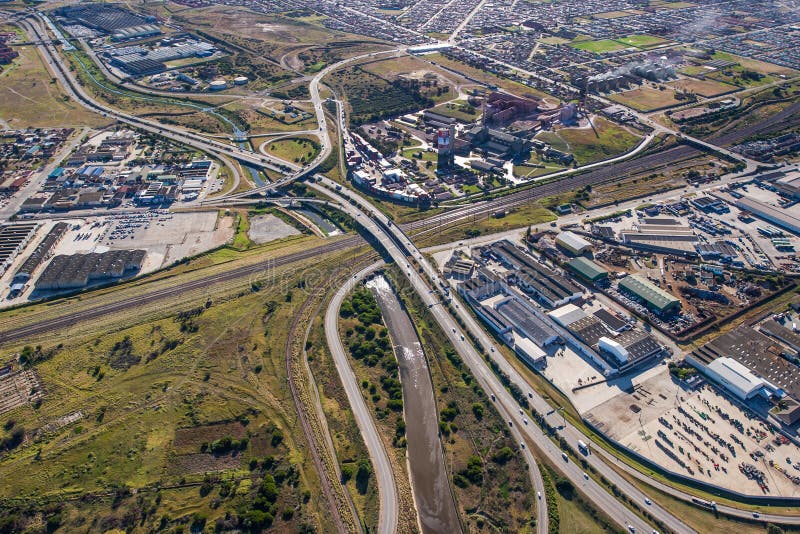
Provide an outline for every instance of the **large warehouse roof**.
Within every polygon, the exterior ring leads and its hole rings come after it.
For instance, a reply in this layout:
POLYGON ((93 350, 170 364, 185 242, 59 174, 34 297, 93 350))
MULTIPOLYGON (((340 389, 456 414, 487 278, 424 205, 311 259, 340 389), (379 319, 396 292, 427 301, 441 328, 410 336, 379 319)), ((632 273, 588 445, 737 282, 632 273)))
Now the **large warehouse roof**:
POLYGON ((643 278, 637 275, 631 275, 622 279, 619 283, 620 288, 624 289, 640 298, 656 309, 663 311, 675 306, 680 306, 680 300, 643 278))
POLYGON ((568 268, 585 279, 590 281, 594 281, 608 277, 609 272, 596 263, 584 257, 578 257, 571 260, 567 263, 568 268))
POLYGON ((565 231, 558 234, 556 238, 556 243, 575 253, 580 253, 591 248, 591 243, 582 237, 570 231, 565 231))

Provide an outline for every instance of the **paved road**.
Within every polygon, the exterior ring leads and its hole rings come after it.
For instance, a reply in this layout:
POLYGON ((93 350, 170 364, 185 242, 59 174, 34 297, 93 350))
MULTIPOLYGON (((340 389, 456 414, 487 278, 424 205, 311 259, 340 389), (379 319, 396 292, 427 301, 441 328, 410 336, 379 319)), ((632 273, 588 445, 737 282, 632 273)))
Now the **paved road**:
POLYGON ((339 289, 330 302, 325 314, 324 325, 327 343, 332 355, 355 419, 370 455, 377 480, 380 502, 378 532, 382 534, 391 534, 396 531, 398 516, 397 490, 394 480, 394 472, 372 416, 362 396, 360 385, 349 363, 345 349, 339 337, 338 326, 339 310, 344 299, 365 277, 382 264, 377 263, 357 273, 343 286, 339 289))
POLYGON ((379 275, 366 283, 375 296, 390 334, 398 364, 403 393, 403 402, 406 431, 408 463, 417 515, 424 533, 454 534, 461 531, 461 526, 451 490, 439 434, 438 410, 426 357, 414 326, 394 290, 384 276, 379 275))

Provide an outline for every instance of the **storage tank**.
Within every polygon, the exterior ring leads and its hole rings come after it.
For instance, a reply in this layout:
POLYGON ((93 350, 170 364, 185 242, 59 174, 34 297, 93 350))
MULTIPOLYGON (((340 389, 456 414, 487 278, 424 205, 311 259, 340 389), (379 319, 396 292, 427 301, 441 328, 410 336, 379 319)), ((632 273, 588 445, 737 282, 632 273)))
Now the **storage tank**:
POLYGON ((234 84, 237 85, 243 85, 247 84, 249 80, 247 77, 243 76, 239 76, 234 79, 234 84))
POLYGON ((227 83, 226 81, 222 79, 212 81, 209 85, 209 89, 213 91, 217 91, 222 90, 227 88, 227 83))

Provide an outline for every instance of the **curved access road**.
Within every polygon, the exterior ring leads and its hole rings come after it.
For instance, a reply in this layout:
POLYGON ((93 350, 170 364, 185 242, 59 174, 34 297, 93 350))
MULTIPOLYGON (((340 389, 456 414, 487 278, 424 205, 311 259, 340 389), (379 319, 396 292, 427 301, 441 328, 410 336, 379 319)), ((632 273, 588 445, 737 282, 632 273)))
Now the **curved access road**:
POLYGON ((393 534, 396 530, 398 518, 398 502, 394 474, 390 461, 370 411, 365 402, 357 379, 351 367, 344 347, 339 336, 338 324, 339 310, 345 297, 368 275, 384 263, 378 262, 358 272, 343 285, 332 298, 326 310, 324 321, 324 328, 327 342, 355 419, 370 455, 378 484, 380 504, 378 530, 379 534, 393 534))

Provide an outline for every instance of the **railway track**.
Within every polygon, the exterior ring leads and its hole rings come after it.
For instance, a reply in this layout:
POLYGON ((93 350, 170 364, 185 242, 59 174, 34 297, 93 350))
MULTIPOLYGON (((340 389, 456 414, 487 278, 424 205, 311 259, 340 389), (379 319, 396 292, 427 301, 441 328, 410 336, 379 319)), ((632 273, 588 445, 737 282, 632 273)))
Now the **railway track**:
POLYGON ((252 276, 262 271, 280 267, 319 256, 331 252, 353 247, 364 241, 360 236, 351 236, 341 240, 325 244, 303 251, 271 259, 264 262, 239 267, 223 273, 218 273, 165 288, 77 312, 67 314, 57 318, 41 321, 19 327, 0 330, 0 345, 80 323, 108 314, 115 313, 179 295, 185 292, 210 286, 219 283, 252 276))
POLYGON ((304 336, 298 336, 298 331, 302 322, 309 319, 308 314, 313 306, 324 294, 327 289, 327 285, 323 285, 314 289, 298 310, 294 317, 288 333, 285 348, 285 362, 288 384, 297 415, 310 452, 311 457, 320 480, 321 488, 337 532, 346 533, 356 531, 358 523, 354 512, 347 522, 343 517, 344 508, 351 512, 352 508, 350 502, 342 503, 344 490, 339 483, 338 491, 332 486, 339 481, 332 481, 331 471, 337 469, 331 463, 329 457, 327 464, 323 456, 330 457, 319 450, 325 445, 320 446, 320 440, 310 420, 308 413, 310 409, 302 399, 303 395, 297 382, 298 378, 295 368, 295 353, 303 350, 297 347, 298 339, 302 344, 304 336))

